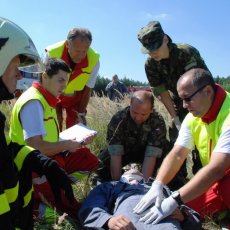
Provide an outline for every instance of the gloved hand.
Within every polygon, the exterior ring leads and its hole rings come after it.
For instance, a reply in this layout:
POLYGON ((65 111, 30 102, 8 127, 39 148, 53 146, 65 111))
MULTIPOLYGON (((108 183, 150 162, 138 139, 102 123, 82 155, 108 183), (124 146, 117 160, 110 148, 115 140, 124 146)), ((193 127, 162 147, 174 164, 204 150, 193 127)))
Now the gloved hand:
POLYGON ((172 119, 172 120, 176 127, 178 131, 179 131, 181 127, 181 123, 178 116, 177 116, 172 119))
POLYGON ((155 180, 152 185, 150 189, 145 195, 138 203, 133 210, 135 214, 136 213, 139 214, 143 212, 145 210, 152 204, 155 202, 155 206, 159 208, 164 197, 163 194, 163 183, 160 181, 155 180))
POLYGON ((174 210, 178 207, 178 204, 174 198, 171 197, 173 196, 169 196, 169 197, 163 200, 160 207, 155 206, 151 208, 147 214, 141 218, 140 217, 140 221, 142 221, 146 223, 146 224, 153 223, 151 224, 156 224, 160 222, 163 219, 168 216, 172 214, 174 210))
POLYGON ((52 160, 52 161, 48 163, 47 164, 44 168, 44 174, 46 177, 50 185, 54 195, 56 204, 61 202, 61 189, 63 189, 66 197, 71 203, 74 199, 74 196, 71 184, 71 182, 66 172, 61 168, 60 168, 56 162, 52 160))
POLYGON ((74 197, 70 179, 65 171, 58 166, 57 162, 40 153, 38 150, 34 150, 28 155, 26 159, 31 166, 32 170, 40 175, 45 175, 50 185, 54 195, 56 203, 60 203, 61 201, 61 191, 63 188, 65 195, 70 202, 73 201, 74 197))

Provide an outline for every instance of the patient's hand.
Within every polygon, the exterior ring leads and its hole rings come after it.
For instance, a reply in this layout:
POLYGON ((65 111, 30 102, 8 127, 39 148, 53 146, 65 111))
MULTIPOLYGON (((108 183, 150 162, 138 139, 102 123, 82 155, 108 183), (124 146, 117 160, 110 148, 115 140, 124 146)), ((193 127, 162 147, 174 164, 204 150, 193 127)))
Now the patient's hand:
POLYGON ((136 230, 136 229, 133 224, 127 217, 120 215, 119 216, 115 216, 109 219, 107 223, 109 228, 109 229, 114 230, 136 230))
POLYGON ((172 218, 176 219, 180 222, 182 222, 184 220, 184 216, 182 212, 177 208, 171 215, 172 218))

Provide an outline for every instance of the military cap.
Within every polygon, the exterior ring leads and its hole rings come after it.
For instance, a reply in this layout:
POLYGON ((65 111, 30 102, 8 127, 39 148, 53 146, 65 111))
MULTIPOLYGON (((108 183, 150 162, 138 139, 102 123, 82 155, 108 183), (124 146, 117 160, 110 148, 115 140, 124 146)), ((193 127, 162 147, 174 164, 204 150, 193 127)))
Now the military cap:
POLYGON ((154 51, 159 48, 162 44, 164 35, 164 32, 162 28, 160 23, 157 21, 151 21, 144 27, 142 27, 138 33, 138 39, 142 44, 143 46, 141 50, 144 53, 149 53, 154 51))

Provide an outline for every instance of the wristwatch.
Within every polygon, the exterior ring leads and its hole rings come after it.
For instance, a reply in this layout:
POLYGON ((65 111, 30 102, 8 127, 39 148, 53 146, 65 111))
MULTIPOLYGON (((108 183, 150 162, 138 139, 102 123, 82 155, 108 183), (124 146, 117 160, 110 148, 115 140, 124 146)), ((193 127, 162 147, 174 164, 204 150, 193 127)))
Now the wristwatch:
POLYGON ((181 198, 179 191, 174 191, 171 195, 174 200, 179 204, 177 205, 183 205, 184 204, 181 198))

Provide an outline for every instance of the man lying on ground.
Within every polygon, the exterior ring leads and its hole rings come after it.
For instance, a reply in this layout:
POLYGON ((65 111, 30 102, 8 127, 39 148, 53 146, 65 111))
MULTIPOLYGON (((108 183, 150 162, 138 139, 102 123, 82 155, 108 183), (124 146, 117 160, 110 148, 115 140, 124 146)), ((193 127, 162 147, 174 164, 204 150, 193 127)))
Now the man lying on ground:
MULTIPOLYGON (((135 169, 130 169, 121 176, 120 181, 105 182, 97 186, 91 191, 79 210, 79 218, 81 222, 85 227, 89 227, 107 229, 127 229, 132 230, 134 229, 143 230, 176 229, 201 229, 201 225, 198 214, 184 205, 178 208, 173 214, 156 225, 148 224, 139 221, 141 216, 133 213, 133 209, 135 206, 149 189, 151 187, 151 183, 145 183, 142 173, 135 169)), ((166 186, 164 192, 166 197, 169 196, 170 192, 166 186)))

